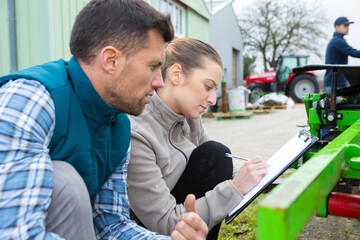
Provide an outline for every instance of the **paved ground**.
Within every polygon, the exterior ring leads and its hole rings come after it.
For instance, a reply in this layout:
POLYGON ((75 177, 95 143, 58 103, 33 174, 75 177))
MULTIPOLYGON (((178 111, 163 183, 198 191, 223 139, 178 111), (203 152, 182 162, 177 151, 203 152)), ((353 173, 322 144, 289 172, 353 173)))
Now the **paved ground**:
MULTIPOLYGON (((203 122, 211 138, 215 140, 223 143, 231 149, 232 153, 243 157, 250 158, 256 155, 261 155, 265 160, 269 158, 284 144, 301 129, 296 125, 306 125, 307 119, 305 109, 303 104, 295 104, 294 109, 284 110, 274 110, 270 113, 266 114, 255 114, 249 119, 217 120, 214 118, 203 118, 203 122)), ((349 239, 351 240, 360 239, 360 220, 337 217, 320 218, 313 216, 297 239, 300 240, 306 239, 337 240, 349 239)), ((234 163, 240 167, 243 162, 239 161, 234 163)))
POLYGON ((307 121, 305 109, 303 104, 295 104, 295 108, 287 110, 283 109, 277 110, 273 110, 269 113, 259 114, 255 114, 249 119, 219 120, 212 118, 203 118, 203 122, 211 138, 223 143, 229 147, 233 154, 239 155, 245 157, 250 158, 256 155, 260 155, 265 159, 269 158, 284 144, 301 129, 296 125, 306 125, 307 121))

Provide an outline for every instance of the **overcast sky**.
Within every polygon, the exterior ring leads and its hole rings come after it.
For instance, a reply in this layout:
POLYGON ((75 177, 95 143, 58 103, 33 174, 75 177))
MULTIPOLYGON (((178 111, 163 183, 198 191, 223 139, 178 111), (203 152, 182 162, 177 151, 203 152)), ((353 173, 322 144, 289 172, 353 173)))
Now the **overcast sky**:
MULTIPOLYGON (((346 16, 350 21, 354 21, 355 23, 350 25, 349 34, 345 38, 349 45, 356 49, 360 49, 360 0, 304 0, 310 4, 315 1, 319 1, 323 8, 324 8, 324 12, 329 20, 325 28, 328 29, 328 35, 329 41, 333 35, 334 29, 333 24, 336 18, 340 16, 346 16)), ((241 14, 242 10, 251 4, 256 0, 234 0, 233 5, 234 9, 237 14, 241 14)), ((322 63, 326 60, 314 57, 310 57, 309 62, 311 64, 322 63)), ((349 64, 354 65, 360 65, 360 59, 358 58, 349 57, 349 64)), ((321 47, 320 47, 324 57, 326 48, 328 40, 327 39, 321 47)))

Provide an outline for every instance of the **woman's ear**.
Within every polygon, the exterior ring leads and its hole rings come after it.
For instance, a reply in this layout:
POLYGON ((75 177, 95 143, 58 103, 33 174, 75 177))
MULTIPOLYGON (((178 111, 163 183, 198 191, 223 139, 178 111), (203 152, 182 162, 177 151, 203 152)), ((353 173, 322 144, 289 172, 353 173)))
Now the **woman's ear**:
POLYGON ((177 64, 173 64, 170 68, 169 73, 169 77, 171 82, 174 86, 178 86, 180 84, 181 80, 181 65, 176 63, 177 64))
POLYGON ((124 62, 125 58, 123 52, 120 51, 116 48, 112 46, 106 46, 101 50, 100 57, 101 63, 103 70, 109 73, 113 73, 114 72, 120 67, 120 68, 123 67, 124 62))

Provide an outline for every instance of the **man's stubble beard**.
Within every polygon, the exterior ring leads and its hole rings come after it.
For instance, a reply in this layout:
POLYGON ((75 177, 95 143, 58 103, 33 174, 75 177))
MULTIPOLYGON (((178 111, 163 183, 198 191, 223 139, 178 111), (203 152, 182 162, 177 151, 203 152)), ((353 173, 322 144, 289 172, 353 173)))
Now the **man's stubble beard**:
MULTIPOLYGON (((114 84, 110 86, 109 87, 108 91, 110 95, 106 101, 110 105, 115 108, 124 113, 125 113, 136 116, 140 115, 144 110, 145 106, 145 95, 140 99, 132 98, 132 94, 133 89, 128 89, 129 87, 122 85, 118 82, 114 82, 114 84), (117 94, 122 91, 122 94, 117 94)), ((127 64, 120 74, 118 81, 131 78, 129 72, 129 68, 128 64, 127 64)))
POLYGON ((120 111, 124 113, 125 113, 136 116, 140 115, 143 111, 145 107, 144 98, 139 100, 134 99, 132 100, 128 100, 123 98, 124 97, 113 97, 110 102, 110 105, 114 107, 120 111), (137 101, 135 102, 134 100, 135 100, 137 101))

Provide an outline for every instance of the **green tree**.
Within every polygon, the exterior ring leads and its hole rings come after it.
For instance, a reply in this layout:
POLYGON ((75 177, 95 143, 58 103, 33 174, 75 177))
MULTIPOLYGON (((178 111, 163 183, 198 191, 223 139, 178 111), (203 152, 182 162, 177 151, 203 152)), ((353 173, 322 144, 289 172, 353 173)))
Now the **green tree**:
POLYGON ((249 56, 248 54, 244 54, 243 59, 244 72, 244 76, 245 78, 253 73, 256 66, 255 62, 256 60, 256 56, 249 56))
POLYGON ((320 45, 320 41, 326 37, 326 31, 324 27, 327 20, 326 19, 321 6, 319 2, 305 3, 305 0, 291 0, 287 1, 281 0, 257 0, 250 7, 246 9, 239 18, 239 23, 244 39, 244 44, 247 52, 260 53, 264 64, 264 71, 268 71, 268 66, 274 66, 280 55, 287 54, 293 54, 297 48, 310 53, 315 54, 320 57, 322 53, 319 53, 320 45))

